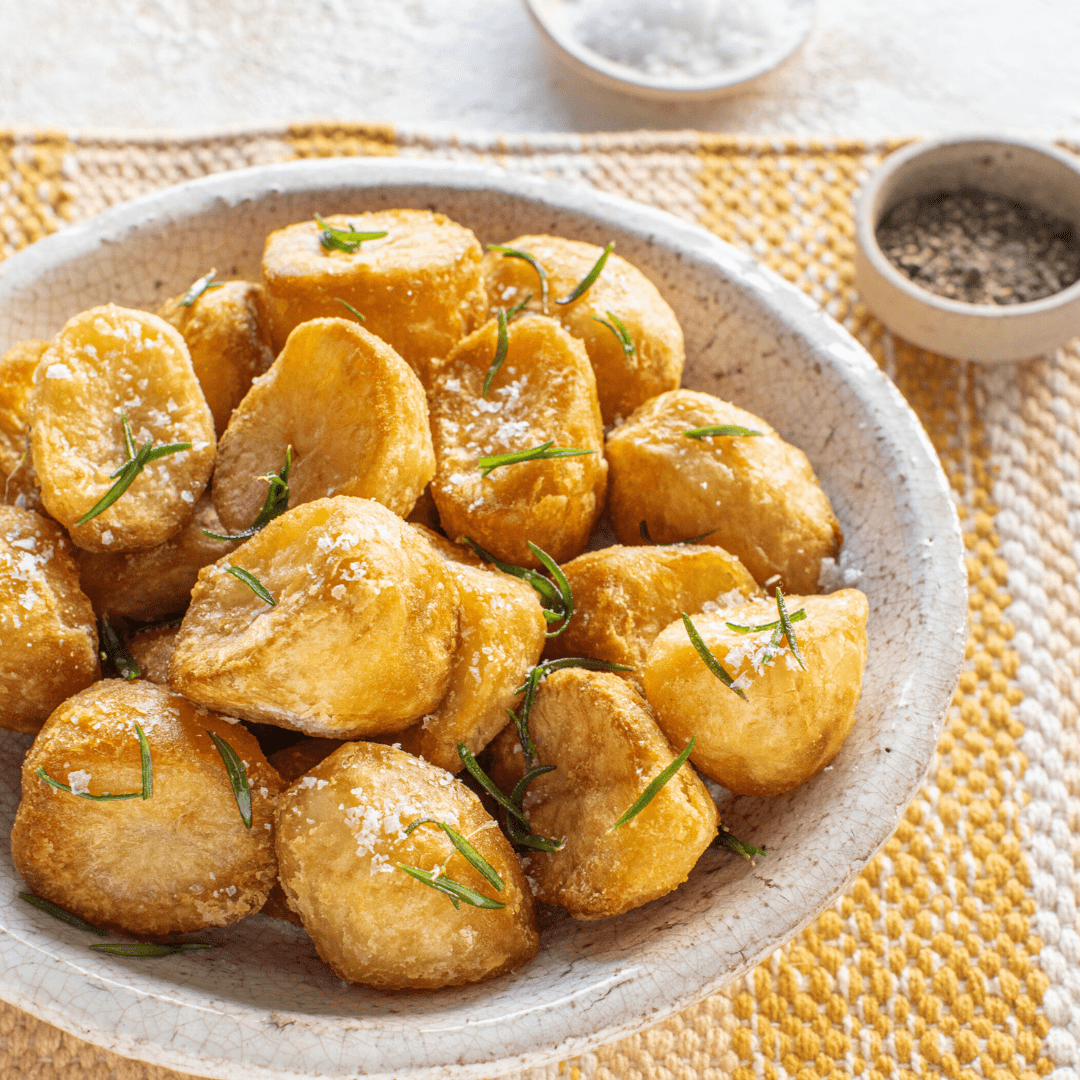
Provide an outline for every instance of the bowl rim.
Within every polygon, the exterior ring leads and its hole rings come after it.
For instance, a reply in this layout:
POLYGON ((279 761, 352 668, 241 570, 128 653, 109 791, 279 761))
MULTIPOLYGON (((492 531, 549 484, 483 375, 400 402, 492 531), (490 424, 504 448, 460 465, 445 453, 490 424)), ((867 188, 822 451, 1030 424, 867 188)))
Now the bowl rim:
MULTIPOLYGON (((881 197, 883 190, 914 163, 955 147, 973 146, 1017 147, 1040 154, 1074 172, 1080 196, 1080 159, 1048 143, 1027 137, 973 132, 922 139, 889 154, 872 173, 857 194, 855 210, 855 231, 858 248, 871 267, 888 285, 927 307, 983 323, 1004 319, 1014 320, 1066 307, 1080 299, 1080 279, 1062 290, 1037 300, 1011 305, 976 304, 940 296, 916 284, 892 264, 878 244, 876 232, 884 213, 875 205, 881 197)), ((1080 235, 1080 220, 1076 228, 1080 235)))
MULTIPOLYGON (((343 158, 289 162, 212 175, 143 196, 40 241, 0 264, 0 310, 47 272, 109 244, 137 235, 140 228, 174 227, 220 206, 236 209, 249 202, 285 194, 307 195, 348 185, 361 198, 366 190, 425 186, 473 196, 487 192, 528 201, 533 208, 565 212, 630 233, 646 244, 668 245, 681 259, 700 258, 724 277, 738 279, 771 316, 783 317, 786 331, 802 339, 820 362, 846 374, 845 388, 888 417, 891 452, 908 463, 898 481, 914 501, 905 511, 925 527, 936 526, 935 543, 918 557, 949 572, 944 584, 935 580, 930 614, 938 623, 920 628, 932 637, 934 648, 922 651, 897 703, 927 724, 919 745, 930 745, 924 761, 893 759, 888 767, 904 781, 905 798, 895 806, 873 808, 876 832, 850 839, 861 861, 828 885, 806 883, 814 902, 782 931, 739 953, 737 963, 717 973, 696 968, 682 991, 658 1004, 650 972, 613 973, 604 997, 575 1012, 570 1033, 557 1042, 507 1057, 490 1021, 478 1022, 470 1032, 470 1059, 408 1066, 378 1075, 476 1078, 533 1066, 579 1054, 673 1015, 720 989, 791 938, 829 906, 889 838, 926 775, 963 660, 968 614, 964 549, 949 486, 928 436, 905 399, 863 348, 845 330, 795 286, 705 230, 662 211, 584 187, 571 187, 486 166, 420 160, 343 158)), ((33 983, 0 982, 0 997, 65 1030, 127 1056, 185 1071, 235 1080, 297 1076, 295 1071, 249 1063, 232 1056, 211 1059, 174 1046, 169 1036, 98 1030, 93 1025, 94 1013, 75 1018, 32 997, 33 983)), ((329 1017, 337 1039, 362 1037, 372 1022, 352 1017, 329 1017)), ((287 1039, 292 1013, 282 1009, 262 1019, 261 1036, 287 1039)), ((43 962, 51 951, 17 937, 0 919, 0 940, 43 962)), ((571 995, 527 1009, 539 1022, 549 1010, 576 1006, 571 995)), ((158 997, 168 1006, 185 1005, 162 994, 122 987, 140 1001, 158 997)), ((97 983, 115 994, 122 985, 96 975, 97 983)), ((499 1019, 504 1024, 521 1019, 521 1011, 499 1019)))
POLYGON ((547 10, 551 0, 524 0, 525 6, 544 39, 562 59, 570 62, 575 71, 594 82, 611 89, 618 89, 656 100, 681 101, 701 100, 733 93, 785 63, 803 45, 813 29, 817 12, 817 0, 802 0, 810 10, 805 30, 783 48, 767 52, 764 58, 737 67, 722 76, 705 76, 673 82, 659 76, 652 76, 606 57, 585 45, 563 29, 556 20, 549 18, 547 10))

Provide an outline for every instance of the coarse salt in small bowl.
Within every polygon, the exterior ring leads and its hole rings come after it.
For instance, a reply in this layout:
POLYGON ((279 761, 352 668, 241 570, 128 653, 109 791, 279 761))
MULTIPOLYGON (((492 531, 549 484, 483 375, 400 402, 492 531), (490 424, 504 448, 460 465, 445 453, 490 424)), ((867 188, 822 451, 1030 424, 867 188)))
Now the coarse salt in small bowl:
POLYGON ((988 362, 1015 361, 1042 354, 1080 334, 1080 280, 1042 299, 1006 305, 973 303, 943 297, 913 282, 887 258, 878 241, 877 230, 891 209, 911 198, 976 189, 1071 222, 1075 235, 1080 236, 1080 159, 1054 147, 1021 138, 970 135, 921 141, 891 155, 871 176, 859 195, 856 211, 856 288, 872 311, 893 332, 915 345, 955 359, 988 362))

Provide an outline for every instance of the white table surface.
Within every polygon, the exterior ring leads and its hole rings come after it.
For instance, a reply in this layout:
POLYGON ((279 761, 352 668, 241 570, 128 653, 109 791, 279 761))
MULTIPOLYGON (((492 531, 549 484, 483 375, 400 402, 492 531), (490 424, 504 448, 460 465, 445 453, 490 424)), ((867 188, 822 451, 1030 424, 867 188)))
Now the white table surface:
POLYGON ((1080 137, 1080 0, 820 0, 816 25, 804 47, 780 69, 733 96, 706 104, 657 105, 593 87, 551 56, 518 0, 0 0, 0 126, 193 132, 321 119, 379 121, 431 130, 588 131, 646 128, 688 128, 768 134, 836 134, 866 137, 979 129, 1080 137))

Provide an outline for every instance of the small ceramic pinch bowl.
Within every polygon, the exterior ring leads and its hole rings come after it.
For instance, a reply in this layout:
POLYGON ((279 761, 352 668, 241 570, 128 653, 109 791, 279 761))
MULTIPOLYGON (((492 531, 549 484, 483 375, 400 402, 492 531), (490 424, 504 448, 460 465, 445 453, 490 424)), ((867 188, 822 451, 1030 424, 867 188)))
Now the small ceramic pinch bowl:
POLYGON ((1080 281, 1043 299, 1011 305, 975 304, 942 297, 919 286, 889 261, 877 242, 876 231, 888 212, 910 198, 969 189, 981 190, 1070 221, 1080 237, 1080 159, 1051 146, 1023 139, 974 135, 921 141, 890 155, 868 180, 859 195, 856 212, 856 287, 868 306, 891 331, 917 346, 959 360, 994 362, 1022 360, 1050 351, 1080 333, 1080 281))
MULTIPOLYGON (((822 911, 890 837, 930 765, 962 661, 969 608, 961 536, 945 477, 919 421, 867 353, 811 300, 748 256, 692 224, 628 201, 481 167, 406 160, 324 159, 220 174, 147 196, 41 241, 0 264, 0 353, 18 339, 54 335, 72 314, 106 301, 153 310, 215 265, 226 276, 258 280, 264 239, 270 231, 314 216, 399 207, 432 208, 473 229, 481 241, 500 243, 526 233, 551 233, 602 245, 609 241, 655 283, 677 314, 686 338, 685 385, 743 404, 806 451, 845 531, 837 584, 854 583, 868 595, 871 610, 866 675, 852 733, 831 766, 802 787, 770 799, 723 796, 720 811, 729 830, 769 850, 756 866, 722 851, 707 851, 684 884, 669 895, 619 917, 593 922, 557 921, 546 929, 535 961, 491 982, 443 991, 396 993, 343 984, 322 964, 301 928, 260 914, 199 936, 217 948, 150 961, 91 952, 84 932, 60 923, 17 898, 25 887, 0 839, 0 997, 65 1030, 126 1056, 217 1080, 357 1080, 476 1080, 568 1058, 657 1022, 722 987, 781 945, 822 911)), ((19 799, 20 765, 31 739, 0 730, 0 837, 7 838, 19 799)))

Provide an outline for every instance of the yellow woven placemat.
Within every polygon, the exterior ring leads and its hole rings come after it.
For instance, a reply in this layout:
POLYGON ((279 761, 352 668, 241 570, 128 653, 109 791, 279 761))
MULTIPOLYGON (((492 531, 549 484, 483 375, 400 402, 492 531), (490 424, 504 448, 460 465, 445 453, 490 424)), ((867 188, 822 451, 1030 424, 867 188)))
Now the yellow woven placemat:
MULTIPOLYGON (((1074 829, 1080 828, 1080 740, 1076 732, 1080 642, 1078 573, 1080 514, 1080 356, 1074 344, 1049 358, 991 369, 955 362, 909 347, 883 330, 853 291, 852 195, 865 174, 894 144, 744 139, 688 133, 445 137, 368 125, 327 124, 190 139, 0 131, 0 257, 51 231, 135 195, 210 172, 301 157, 375 153, 458 158, 584 183, 667 209, 752 252, 809 293, 863 342, 908 399, 927 428, 953 489, 968 550, 971 623, 965 668, 929 778, 896 833, 839 902, 744 981, 646 1032, 528 1075, 536 1080, 718 1080, 918 1077, 1074 1080, 1080 1057, 1080 937, 1077 933, 1074 829)), ((175 1080, 179 1073, 118 1058, 0 1003, 0 1080, 175 1080)))

